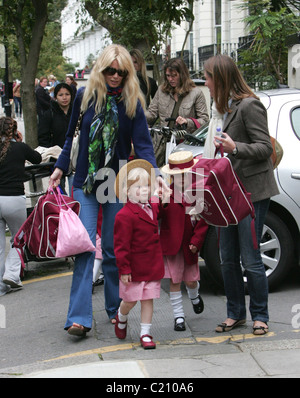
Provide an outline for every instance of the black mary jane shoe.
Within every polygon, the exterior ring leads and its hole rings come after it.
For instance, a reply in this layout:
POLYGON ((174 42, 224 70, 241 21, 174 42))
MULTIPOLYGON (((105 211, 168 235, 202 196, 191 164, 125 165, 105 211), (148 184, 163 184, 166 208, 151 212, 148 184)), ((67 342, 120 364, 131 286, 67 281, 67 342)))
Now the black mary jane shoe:
POLYGON ((192 302, 194 312, 197 314, 199 314, 203 312, 204 310, 204 303, 202 298, 199 293, 198 297, 199 301, 197 304, 193 304, 192 302))
POLYGON ((185 321, 183 317, 177 317, 179 318, 175 318, 174 323, 174 330, 177 331, 184 331, 186 330, 185 321))

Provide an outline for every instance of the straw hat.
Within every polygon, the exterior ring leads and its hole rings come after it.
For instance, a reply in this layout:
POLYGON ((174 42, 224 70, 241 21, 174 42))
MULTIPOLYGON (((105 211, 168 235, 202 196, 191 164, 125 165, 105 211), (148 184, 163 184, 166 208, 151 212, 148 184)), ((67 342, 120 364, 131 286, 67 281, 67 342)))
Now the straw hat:
POLYGON ((151 178, 151 192, 154 188, 155 180, 155 176, 154 169, 151 163, 143 159, 136 159, 129 162, 122 167, 119 171, 116 178, 114 187, 116 195, 121 201, 125 202, 127 198, 126 194, 122 192, 123 187, 126 180, 130 171, 136 168, 141 168, 145 169, 151 178))
POLYGON ((178 151, 180 152, 175 152, 170 154, 168 160, 168 164, 162 167, 161 170, 162 173, 173 175, 178 174, 184 173, 191 169, 198 161, 198 160, 193 158, 193 153, 189 151, 178 151))

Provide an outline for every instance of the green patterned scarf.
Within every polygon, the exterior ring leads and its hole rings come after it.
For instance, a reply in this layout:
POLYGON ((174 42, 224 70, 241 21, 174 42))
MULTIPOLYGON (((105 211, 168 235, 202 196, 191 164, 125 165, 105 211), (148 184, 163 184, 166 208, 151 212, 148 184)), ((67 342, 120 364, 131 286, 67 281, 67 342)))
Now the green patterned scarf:
POLYGON ((88 175, 83 186, 83 190, 87 194, 91 193, 95 182, 98 170, 99 170, 101 155, 104 154, 104 167, 110 167, 118 137, 119 125, 118 111, 117 104, 121 97, 122 93, 122 86, 112 91, 112 90, 109 86, 105 103, 100 113, 94 115, 90 128, 89 137, 88 162, 88 175))

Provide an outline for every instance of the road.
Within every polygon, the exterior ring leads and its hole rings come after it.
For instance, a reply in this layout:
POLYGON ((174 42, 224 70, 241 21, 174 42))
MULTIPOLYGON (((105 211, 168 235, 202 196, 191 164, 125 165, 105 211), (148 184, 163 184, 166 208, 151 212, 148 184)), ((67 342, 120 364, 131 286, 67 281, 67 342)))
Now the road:
POLYGON ((254 337, 251 330, 252 323, 248 316, 247 325, 234 330, 230 333, 218 334, 214 333, 215 325, 225 319, 225 297, 210 280, 205 267, 201 266, 201 290, 205 305, 205 311, 200 315, 195 315, 184 288, 183 291, 187 328, 186 332, 174 332, 173 327, 173 320, 171 307, 168 296, 168 281, 163 280, 160 299, 156 300, 152 329, 151 331, 157 344, 156 350, 146 351, 141 348, 139 342, 139 305, 130 313, 128 337, 123 341, 116 339, 113 326, 109 323, 104 307, 103 286, 96 287, 93 297, 94 323, 92 331, 83 339, 70 336, 63 330, 68 304, 73 262, 54 261, 46 263, 30 263, 23 289, 0 298, 0 309, 5 310, 6 318, 5 328, 0 328, 1 351, 0 356, 0 377, 39 377, 40 372, 47 377, 48 372, 54 372, 55 377, 74 377, 78 368, 79 377, 85 377, 85 370, 89 376, 94 375, 91 366, 102 366, 101 371, 96 370, 97 377, 126 377, 129 371, 132 377, 169 378, 195 378, 220 377, 220 370, 223 377, 253 377, 300 376, 300 342, 299 295, 300 280, 299 270, 295 270, 278 291, 271 293, 269 298, 270 312, 270 333, 263 337, 254 337), (280 356, 280 361, 274 360, 274 355, 280 356), (176 364, 180 358, 180 366, 176 368, 176 364))

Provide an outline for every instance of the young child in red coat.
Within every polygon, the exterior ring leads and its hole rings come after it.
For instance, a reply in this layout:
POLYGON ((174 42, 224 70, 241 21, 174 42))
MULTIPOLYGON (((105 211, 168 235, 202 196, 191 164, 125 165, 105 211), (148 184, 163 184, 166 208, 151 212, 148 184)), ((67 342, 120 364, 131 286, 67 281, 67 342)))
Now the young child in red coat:
POLYGON ((114 229, 114 249, 120 278, 119 287, 119 293, 122 300, 116 317, 115 332, 118 339, 125 339, 127 331, 127 320, 130 310, 136 305, 137 301, 141 301, 141 326, 140 341, 143 349, 154 349, 156 345, 150 333, 153 311, 153 299, 160 297, 161 280, 164 275, 164 268, 163 257, 159 238, 158 217, 160 205, 149 201, 151 194, 151 171, 154 172, 152 165, 144 160, 133 160, 122 167, 117 177, 115 187, 117 196, 126 204, 116 215, 114 229))
POLYGON ((184 191, 190 183, 189 179, 185 173, 198 161, 193 158, 193 153, 186 151, 172 153, 169 157, 169 163, 161 169, 162 173, 168 174, 172 178, 171 188, 173 192, 170 198, 170 202, 165 208, 162 217, 160 235, 161 242, 164 258, 165 270, 165 274, 164 278, 170 278, 170 298, 173 310, 174 318, 174 331, 185 331, 185 318, 182 301, 181 282, 184 282, 195 313, 200 314, 204 309, 204 304, 199 292, 200 285, 198 281, 200 280, 200 274, 198 262, 198 254, 203 244, 207 232, 208 226, 201 218, 199 221, 193 220, 188 213, 190 204, 186 203, 184 191))

